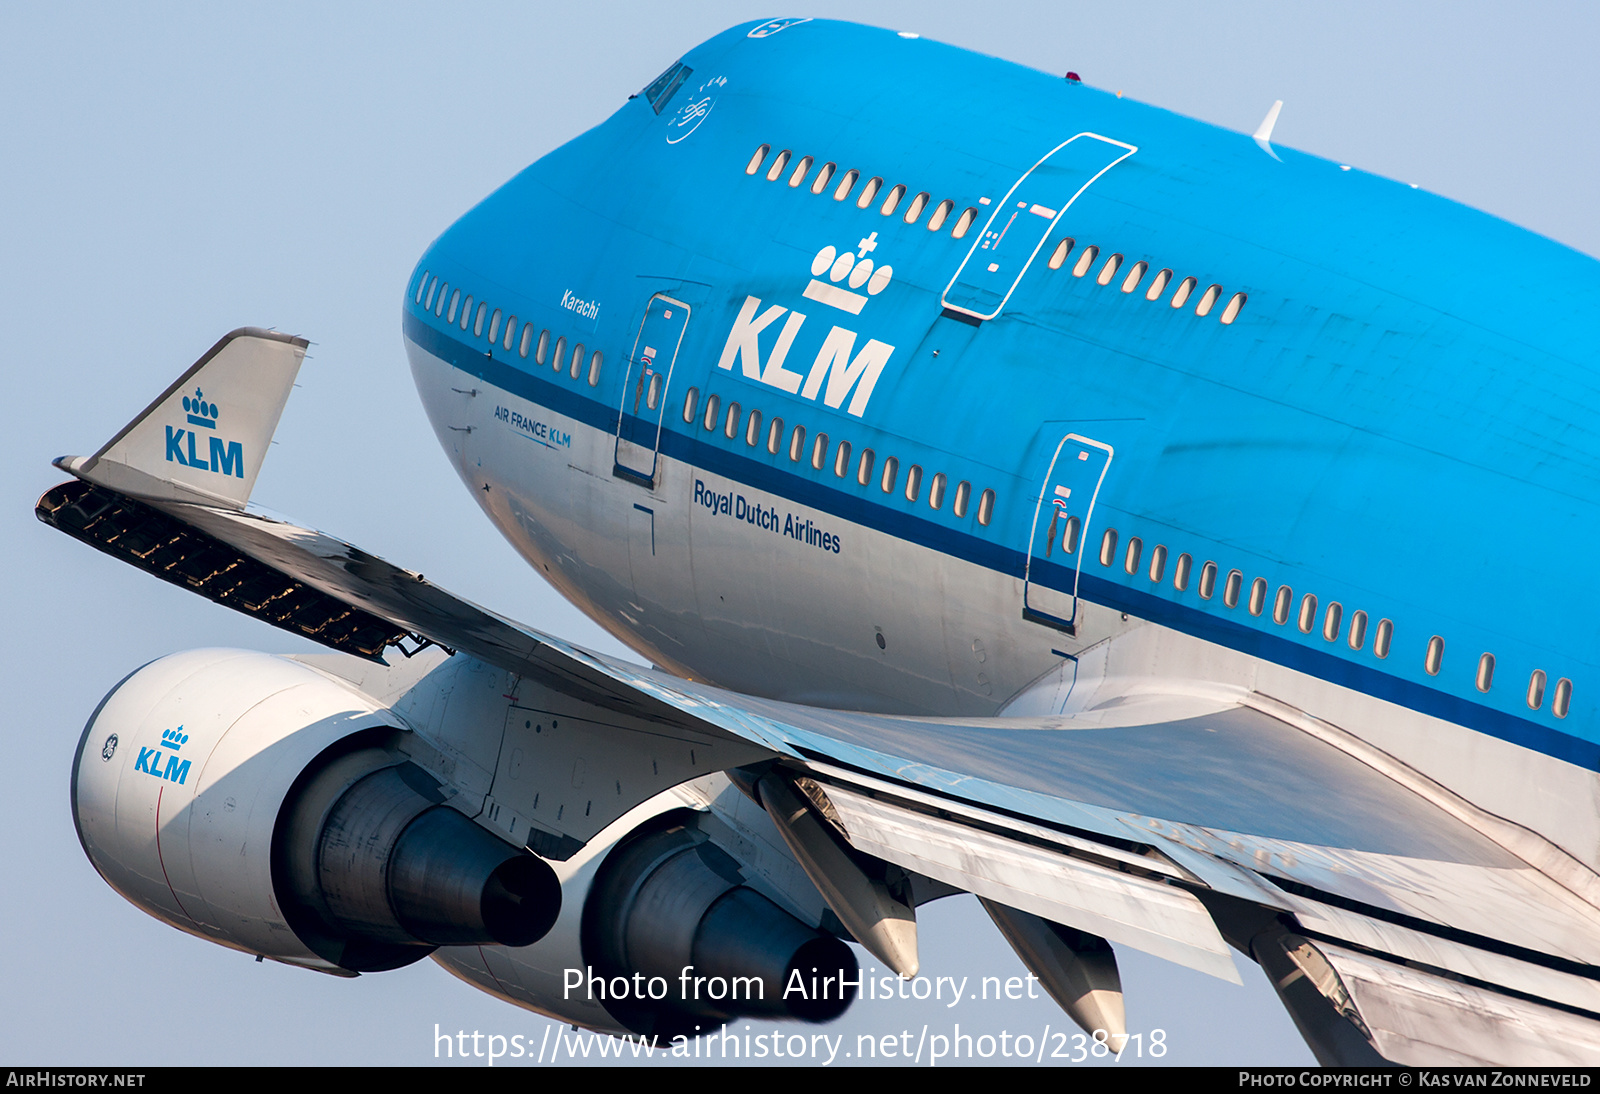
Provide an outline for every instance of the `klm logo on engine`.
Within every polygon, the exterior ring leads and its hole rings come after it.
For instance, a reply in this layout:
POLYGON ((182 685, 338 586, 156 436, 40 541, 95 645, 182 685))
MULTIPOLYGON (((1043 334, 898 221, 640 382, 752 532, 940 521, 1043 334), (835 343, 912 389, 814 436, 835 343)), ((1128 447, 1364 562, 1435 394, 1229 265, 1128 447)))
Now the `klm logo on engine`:
POLYGON ((174 729, 163 730, 160 745, 155 748, 141 747, 134 766, 136 770, 166 781, 183 785, 190 770, 191 760, 180 758, 179 753, 183 745, 188 742, 189 736, 183 732, 183 726, 174 729))
MULTIPOLYGON (((784 367, 806 320, 806 315, 777 304, 762 309, 762 300, 748 295, 729 333, 719 361, 720 369, 731 370, 738 362, 744 377, 814 401, 820 395, 827 406, 838 409, 849 399, 847 413, 861 418, 878 380, 895 347, 871 338, 857 351, 857 332, 833 324, 805 374, 784 367), (760 337, 781 318, 785 319, 764 357, 760 337)), ((807 299, 858 316, 869 299, 881 293, 893 281, 893 267, 876 264, 869 255, 878 247, 876 232, 859 241, 856 253, 826 245, 814 256, 810 268, 812 276, 802 294, 807 299)))
POLYGON ((225 441, 215 433, 220 412, 216 404, 206 400, 198 387, 193 396, 184 396, 183 402, 188 428, 166 427, 166 461, 232 477, 244 478, 244 456, 241 442, 225 441), (194 426, 209 432, 197 432, 194 426))

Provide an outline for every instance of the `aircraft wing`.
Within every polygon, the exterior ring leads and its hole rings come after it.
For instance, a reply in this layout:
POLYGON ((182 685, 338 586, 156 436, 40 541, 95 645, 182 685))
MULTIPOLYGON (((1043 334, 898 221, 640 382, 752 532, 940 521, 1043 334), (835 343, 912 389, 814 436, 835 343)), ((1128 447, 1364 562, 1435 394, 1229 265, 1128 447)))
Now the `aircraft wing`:
MULTIPOLYGON (((625 749, 653 736, 700 743, 769 807, 806 870, 860 941, 896 968, 915 967, 896 943, 893 896, 861 864, 887 863, 1011 908, 1236 981, 1229 944, 1257 959, 1323 1062, 1584 1064, 1600 1056, 1600 935, 1594 875, 1532 833, 1490 817, 1334 727, 1258 693, 1148 688, 1076 715, 946 720, 827 710, 740 695, 590 652, 494 614, 336 538, 245 508, 246 497, 207 497, 162 479, 160 464, 136 454, 127 461, 64 459, 57 464, 77 476, 40 499, 39 519, 135 566, 284 629, 371 660, 408 643, 437 643, 515 675, 625 749)), ((643 799, 620 794, 552 834, 574 847, 643 799)), ((138 449, 141 417, 109 444, 138 449)))

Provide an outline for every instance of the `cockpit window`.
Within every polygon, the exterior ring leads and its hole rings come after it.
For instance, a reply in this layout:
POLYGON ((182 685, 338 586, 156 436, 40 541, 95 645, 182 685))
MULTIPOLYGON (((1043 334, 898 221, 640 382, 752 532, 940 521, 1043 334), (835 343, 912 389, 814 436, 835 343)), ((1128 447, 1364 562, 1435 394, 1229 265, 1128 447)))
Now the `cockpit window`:
POLYGON ((693 71, 679 61, 663 73, 645 89, 643 93, 655 112, 659 115, 678 89, 693 71))

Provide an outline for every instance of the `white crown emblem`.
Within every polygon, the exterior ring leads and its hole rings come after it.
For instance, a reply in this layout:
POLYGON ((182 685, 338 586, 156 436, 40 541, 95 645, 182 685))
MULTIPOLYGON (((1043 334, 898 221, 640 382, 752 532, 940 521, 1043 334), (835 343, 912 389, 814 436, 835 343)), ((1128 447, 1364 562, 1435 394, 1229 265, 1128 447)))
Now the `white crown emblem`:
POLYGON ((813 276, 803 292, 803 297, 858 315, 870 296, 876 296, 888 286, 893 276, 892 265, 878 265, 868 256, 878 245, 875 233, 859 241, 857 253, 846 250, 841 252, 831 245, 824 246, 812 260, 810 271, 813 276), (865 287, 865 294, 855 291, 865 287), (820 280, 826 274, 827 281, 820 280))

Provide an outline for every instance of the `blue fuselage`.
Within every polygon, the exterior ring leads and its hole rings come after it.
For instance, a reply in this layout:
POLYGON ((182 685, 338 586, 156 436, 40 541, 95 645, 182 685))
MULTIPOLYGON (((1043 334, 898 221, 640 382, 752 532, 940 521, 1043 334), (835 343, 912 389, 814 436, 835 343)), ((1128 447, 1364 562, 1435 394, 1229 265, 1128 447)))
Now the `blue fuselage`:
POLYGON ((991 713, 1030 682, 1139 621, 1593 771, 1600 762, 1593 668, 1598 607, 1584 560, 1597 525, 1596 378, 1587 360, 1600 265, 1555 243, 1427 193, 997 60, 881 30, 807 21, 758 36, 744 26, 706 42, 602 125, 533 164, 450 227, 424 254, 406 290, 404 330, 423 397, 440 436, 488 513, 539 570, 607 627, 664 666, 737 689, 833 705, 953 714, 991 713))

